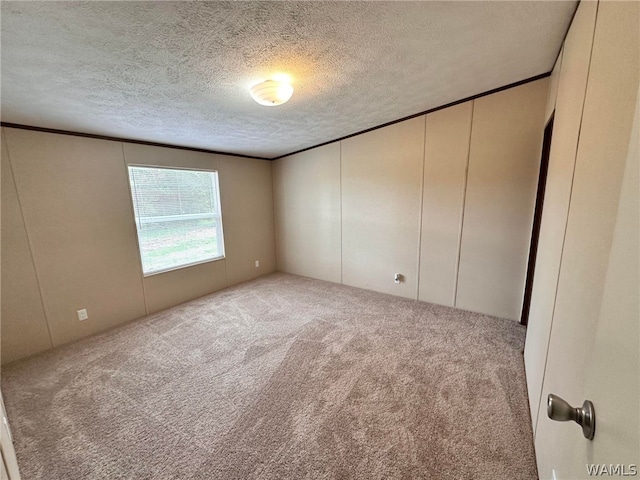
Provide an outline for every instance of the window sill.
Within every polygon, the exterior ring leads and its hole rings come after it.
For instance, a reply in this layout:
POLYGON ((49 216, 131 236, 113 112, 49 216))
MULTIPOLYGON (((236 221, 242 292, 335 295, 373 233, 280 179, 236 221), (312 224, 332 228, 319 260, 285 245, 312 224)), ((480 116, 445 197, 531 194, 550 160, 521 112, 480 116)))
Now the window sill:
POLYGON ((148 273, 143 273, 144 278, 170 272, 204 264, 209 263, 217 262, 218 261, 223 260, 227 257, 223 256, 217 257, 210 259, 200 261, 182 265, 169 268, 148 273))

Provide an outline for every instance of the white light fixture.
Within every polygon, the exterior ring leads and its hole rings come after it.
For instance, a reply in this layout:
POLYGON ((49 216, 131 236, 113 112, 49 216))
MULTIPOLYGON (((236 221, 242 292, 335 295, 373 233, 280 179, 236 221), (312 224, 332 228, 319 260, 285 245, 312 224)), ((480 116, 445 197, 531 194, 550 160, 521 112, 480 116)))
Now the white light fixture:
POLYGON ((293 88, 289 83, 273 80, 268 80, 254 86, 250 89, 250 93, 253 99, 259 104, 267 106, 275 106, 280 105, 288 101, 291 97, 293 93, 293 88))

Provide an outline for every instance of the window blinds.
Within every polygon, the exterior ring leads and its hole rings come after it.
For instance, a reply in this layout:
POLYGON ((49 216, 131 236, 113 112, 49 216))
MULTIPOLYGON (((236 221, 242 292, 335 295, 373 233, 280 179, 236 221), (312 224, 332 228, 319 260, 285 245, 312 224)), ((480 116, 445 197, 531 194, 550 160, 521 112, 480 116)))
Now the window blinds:
POLYGON ((129 175, 143 271, 147 275, 224 257, 224 248, 217 172, 209 171, 140 166, 129 166, 129 175))

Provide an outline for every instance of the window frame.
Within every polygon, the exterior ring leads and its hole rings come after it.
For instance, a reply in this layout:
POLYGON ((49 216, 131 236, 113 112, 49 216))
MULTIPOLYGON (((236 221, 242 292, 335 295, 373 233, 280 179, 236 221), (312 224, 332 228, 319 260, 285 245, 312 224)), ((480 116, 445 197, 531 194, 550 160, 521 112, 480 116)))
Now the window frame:
MULTIPOLYGON (((148 164, 126 163, 126 167, 127 180, 132 213, 136 235, 136 241, 141 271, 144 278, 152 276, 208 263, 217 262, 226 258, 225 238, 223 230, 222 207, 219 170, 214 169, 148 164), (211 215, 205 214, 209 218, 213 218, 216 226, 216 232, 220 232, 221 240, 219 246, 221 250, 221 255, 213 258, 183 264, 176 266, 145 273, 142 258, 138 217, 136 219, 136 212, 132 186, 132 178, 130 174, 130 167, 139 168, 150 168, 170 170, 174 170, 193 171, 211 173, 215 174, 215 205, 220 213, 211 215)), ((164 220, 168 222, 180 220, 176 218, 171 220, 164 220)))

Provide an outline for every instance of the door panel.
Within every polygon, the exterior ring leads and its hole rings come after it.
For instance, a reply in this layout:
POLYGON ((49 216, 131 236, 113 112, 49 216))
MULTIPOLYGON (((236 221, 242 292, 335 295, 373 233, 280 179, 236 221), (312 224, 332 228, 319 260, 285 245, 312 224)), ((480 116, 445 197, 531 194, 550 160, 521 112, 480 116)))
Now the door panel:
POLYGON ((640 289, 640 245, 639 224, 640 212, 639 169, 640 159, 639 150, 640 144, 639 125, 640 101, 637 101, 636 111, 619 204, 616 224, 594 347, 587 371, 585 396, 595 403, 597 410, 597 429, 598 441, 586 452, 589 463, 624 464, 627 468, 631 464, 640 465, 640 321, 639 295, 640 289))
POLYGON ((601 2, 598 7, 592 57, 589 74, 559 279, 535 442, 540 477, 561 479, 590 478, 585 464, 599 461, 614 465, 628 458, 618 453, 634 447, 637 457, 638 425, 617 410, 638 410, 637 316, 637 278, 620 267, 618 258, 622 255, 631 265, 638 260, 637 242, 624 239, 625 231, 633 232, 633 222, 627 222, 629 197, 637 203, 637 184, 626 185, 621 199, 621 187, 627 160, 637 163, 637 155, 629 157, 629 147, 639 85, 640 55, 640 4, 636 2, 601 2), (549 393, 557 394, 575 406, 587 398, 594 401, 596 414, 596 434, 592 443, 585 438, 577 425, 551 421, 546 414, 546 398, 549 393), (607 295, 623 295, 618 301, 626 313, 611 321, 611 317, 619 312, 607 295), (613 390, 622 369, 630 384, 613 390), (621 216, 616 226, 620 199, 621 216))
POLYGON ((2 480, 20 480, 20 475, 16 456, 13 444, 7 416, 4 405, 1 393, 0 394, 0 404, 2 415, 0 426, 0 463, 2 466, 2 480))
POLYGON ((581 122, 595 26, 597 2, 583 1, 579 6, 564 45, 555 110, 553 134, 537 254, 524 356, 533 428, 535 433, 546 358, 565 234, 581 122))

